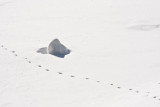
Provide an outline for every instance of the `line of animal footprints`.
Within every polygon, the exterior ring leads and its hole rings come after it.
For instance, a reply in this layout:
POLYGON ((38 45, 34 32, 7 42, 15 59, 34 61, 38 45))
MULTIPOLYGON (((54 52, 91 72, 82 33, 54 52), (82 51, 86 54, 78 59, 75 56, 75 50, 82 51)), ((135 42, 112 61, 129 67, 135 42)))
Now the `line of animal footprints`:
MULTIPOLYGON (((7 50, 9 49, 4 47, 4 45, 1 45, 1 48, 4 48, 4 50, 8 51, 7 50)), ((13 56, 19 56, 14 52, 16 51, 10 51, 15 55, 13 56)))
MULTIPOLYGON (((130 89, 127 90, 132 91, 136 93, 140 93, 140 91, 136 90, 134 90, 130 88, 130 89)), ((13 56, 18 56, 18 53, 17 55, 15 51, 9 51, 15 55, 13 56)), ((23 58, 26 60, 28 60, 26 61, 30 64, 33 63, 29 60, 28 59, 28 58, 23 58)), ((160 97, 159 99, 157 96, 152 96, 152 98, 157 99, 160 101, 160 97)), ((4 50, 9 50, 5 47, 3 46, 5 45, 1 45, 1 48, 4 48, 4 50)), ((72 78, 76 77, 77 76, 71 75, 69 76, 72 78)), ((150 93, 150 92, 146 92, 147 95, 145 96, 151 96, 149 95, 150 93)), ((83 79, 88 80, 91 79, 87 77, 83 79)), ((116 87, 117 89, 121 89, 123 87, 118 87, 120 86, 116 87)), ((37 65, 37 67, 41 68, 42 66, 41 65, 37 65)), ((50 69, 46 68, 45 71, 50 71, 50 69)), ((61 75, 64 73, 60 72, 56 72, 61 75)), ((111 84, 108 85, 113 86, 115 85, 111 83, 111 84)), ((102 81, 96 81, 95 82, 99 83, 102 81)), ((159 84, 160 86, 160 83, 158 83, 159 84)))

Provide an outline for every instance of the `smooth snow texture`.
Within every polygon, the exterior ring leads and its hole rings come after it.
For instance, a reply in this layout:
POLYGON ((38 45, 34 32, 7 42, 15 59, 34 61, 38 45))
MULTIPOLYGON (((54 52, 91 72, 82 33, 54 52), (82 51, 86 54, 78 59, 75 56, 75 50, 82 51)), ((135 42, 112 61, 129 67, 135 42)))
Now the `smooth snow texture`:
POLYGON ((65 107, 147 107, 160 107, 160 77, 160 27, 159 0, 120 0, 116 1, 112 0, 0 0, 0 83, 0 106, 5 107, 65 107), (38 48, 48 46, 48 44, 53 38, 57 38, 67 45, 73 52, 64 58, 53 57, 52 55, 46 54, 40 54, 36 52, 38 48))

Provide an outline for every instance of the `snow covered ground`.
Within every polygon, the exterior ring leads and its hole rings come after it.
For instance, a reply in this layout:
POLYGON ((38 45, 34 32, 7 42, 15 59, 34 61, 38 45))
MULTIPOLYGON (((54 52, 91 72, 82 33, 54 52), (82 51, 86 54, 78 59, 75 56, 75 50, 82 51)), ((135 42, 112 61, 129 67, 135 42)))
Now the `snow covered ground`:
POLYGON ((160 107, 160 52, 160 16, 159 12, 160 8, 160 0, 120 0, 116 1, 112 0, 0 0, 0 107, 83 107, 160 107), (47 54, 40 54, 36 52, 39 48, 48 46, 51 41, 56 38, 57 38, 73 52, 64 58, 60 58, 47 54))

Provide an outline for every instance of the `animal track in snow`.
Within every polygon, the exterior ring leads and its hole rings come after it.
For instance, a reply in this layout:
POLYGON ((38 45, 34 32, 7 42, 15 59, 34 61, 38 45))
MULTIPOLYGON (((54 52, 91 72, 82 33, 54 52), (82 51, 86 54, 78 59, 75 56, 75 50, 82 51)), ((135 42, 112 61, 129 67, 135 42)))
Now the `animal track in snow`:
POLYGON ((153 98, 157 98, 155 95, 153 98))
MULTIPOLYGON (((134 90, 130 88, 126 89, 130 91, 133 90, 133 92, 137 93, 137 94, 141 91, 136 90, 138 91, 134 91, 134 90)), ((152 98, 153 98, 159 100, 160 100, 160 98, 158 99, 157 98, 157 96, 153 96, 152 98)), ((14 52, 16 51, 12 51, 10 52, 14 53, 15 56, 19 56, 14 52)), ((118 87, 114 87, 120 89, 124 87, 116 86, 118 87)), ((146 97, 147 96, 150 96, 148 94, 150 94, 150 92, 144 92, 147 93, 146 97)), ((71 78, 76 77, 74 75, 70 75, 70 77, 73 77, 71 78)), ((115 84, 111 83, 109 84, 107 84, 113 86, 115 84)), ((36 65, 41 68, 43 66, 41 65, 36 65)), ((48 69, 48 68, 44 70, 46 71, 51 71, 48 69)), ((61 72, 56 72, 59 74, 64 74, 61 72)), ((83 78, 87 80, 90 78, 86 77, 87 78, 83 78)), ((22 59, 28 60, 28 58, 24 58, 22 59)), ((94 82, 100 83, 100 81, 96 81, 94 82)), ((28 62, 29 63, 31 63, 30 59, 28 62)), ((5 46, 1 45, 2 48, 5 46)), ((6 49, 8 48, 3 48, 6 49)), ((158 84, 160 84, 159 82, 158 84)))
POLYGON ((62 74, 64 73, 58 72, 58 74, 62 74))
POLYGON ((117 87, 119 89, 122 87, 117 87))
POLYGON ((134 91, 137 93, 139 93, 139 91, 134 91))
POLYGON ((49 71, 49 69, 44 69, 47 71, 49 71))
POLYGON ((43 67, 40 65, 38 65, 38 67, 43 67))
POLYGON ((15 53, 15 51, 10 51, 13 53, 15 53))
POLYGON ((72 75, 71 75, 70 77, 76 77, 72 75))

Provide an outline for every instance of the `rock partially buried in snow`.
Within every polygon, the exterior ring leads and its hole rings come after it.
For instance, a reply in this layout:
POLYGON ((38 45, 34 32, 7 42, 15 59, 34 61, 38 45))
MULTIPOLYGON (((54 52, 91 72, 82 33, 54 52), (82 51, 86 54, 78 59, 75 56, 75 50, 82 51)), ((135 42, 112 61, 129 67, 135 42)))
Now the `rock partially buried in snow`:
POLYGON ((51 54, 58 57, 62 58, 66 57, 64 56, 68 54, 72 51, 70 49, 66 49, 68 48, 66 47, 62 44, 60 42, 58 39, 54 39, 49 45, 48 47, 43 47, 38 50, 37 49, 37 53, 46 54, 51 54))
POLYGON ((63 57, 71 52, 71 50, 70 50, 62 44, 60 42, 58 39, 54 39, 49 45, 47 49, 47 51, 48 53, 56 56, 60 57, 64 58, 63 57))

